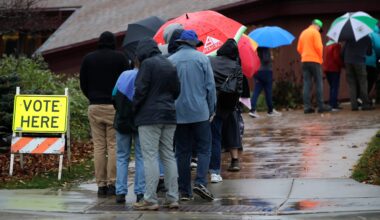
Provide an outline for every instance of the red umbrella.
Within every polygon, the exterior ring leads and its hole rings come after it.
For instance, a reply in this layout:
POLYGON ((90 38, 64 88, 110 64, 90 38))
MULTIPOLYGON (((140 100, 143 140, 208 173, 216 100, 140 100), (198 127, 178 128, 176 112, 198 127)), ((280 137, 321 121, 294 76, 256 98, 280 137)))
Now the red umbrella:
POLYGON ((242 69, 244 75, 249 78, 253 76, 255 72, 256 73, 260 66, 260 60, 256 52, 257 44, 246 35, 243 35, 239 41, 238 44, 239 53, 241 61, 242 69))
POLYGON ((228 38, 233 38, 238 42, 242 34, 246 29, 246 27, 239 23, 214 11, 207 10, 209 11, 202 11, 184 14, 174 19, 168 21, 163 25, 159 29, 153 39, 159 44, 165 44, 163 37, 163 31, 169 24, 176 23, 182 24, 186 30, 192 29, 197 33, 198 37, 204 44, 203 46, 196 48, 200 51, 207 55, 215 54, 217 49, 219 49, 228 38))

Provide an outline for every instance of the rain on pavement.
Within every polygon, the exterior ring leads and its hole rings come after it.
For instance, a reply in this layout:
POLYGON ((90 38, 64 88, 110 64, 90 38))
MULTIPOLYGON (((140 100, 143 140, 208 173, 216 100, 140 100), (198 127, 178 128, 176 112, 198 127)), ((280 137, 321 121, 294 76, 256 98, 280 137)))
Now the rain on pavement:
POLYGON ((243 114, 245 125, 245 132, 243 140, 243 146, 244 150, 241 154, 241 171, 234 173, 226 171, 230 161, 229 153, 223 153, 222 160, 222 176, 226 179, 242 179, 255 178, 259 179, 278 178, 346 178, 350 177, 352 166, 355 164, 366 147, 366 144, 380 127, 380 118, 379 109, 372 111, 359 111, 355 112, 348 110, 350 106, 345 106, 345 110, 339 112, 306 114, 301 111, 282 111, 283 115, 279 117, 270 117, 266 116, 265 112, 260 112, 261 118, 250 118, 247 114, 243 114))

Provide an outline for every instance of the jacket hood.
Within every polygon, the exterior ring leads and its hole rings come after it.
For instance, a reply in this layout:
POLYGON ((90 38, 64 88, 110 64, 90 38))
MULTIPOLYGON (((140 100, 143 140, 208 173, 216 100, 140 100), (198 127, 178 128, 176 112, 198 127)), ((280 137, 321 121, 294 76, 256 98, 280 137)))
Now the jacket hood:
POLYGON ((171 54, 175 53, 180 45, 179 43, 175 41, 179 39, 181 35, 184 30, 182 29, 177 29, 173 31, 170 40, 169 38, 168 47, 168 53, 171 54))
POLYGON ((219 49, 217 52, 217 56, 224 56, 230 58, 228 59, 237 60, 239 56, 239 54, 238 47, 236 41, 233 39, 228 39, 219 49))
POLYGON ((105 31, 100 35, 98 44, 98 48, 101 49, 105 48, 114 49, 116 48, 116 40, 114 34, 108 31, 105 31))
POLYGON ((156 42, 151 38, 147 38, 140 40, 137 46, 136 51, 136 55, 140 63, 141 63, 146 59, 161 53, 158 47, 156 42))

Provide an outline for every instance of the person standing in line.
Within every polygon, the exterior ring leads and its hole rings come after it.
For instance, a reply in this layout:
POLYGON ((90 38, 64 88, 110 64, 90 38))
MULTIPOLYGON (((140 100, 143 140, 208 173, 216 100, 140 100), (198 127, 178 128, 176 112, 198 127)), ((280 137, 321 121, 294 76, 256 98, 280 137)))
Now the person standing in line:
POLYGON ((210 160, 212 142, 210 122, 215 111, 216 97, 215 85, 212 68, 209 60, 207 56, 196 50, 196 46, 204 45, 193 30, 185 30, 177 41, 181 44, 177 52, 170 56, 169 60, 176 66, 181 84, 181 91, 180 95, 176 101, 177 119, 177 127, 175 137, 175 150, 179 175, 179 181, 180 200, 185 201, 191 200, 193 197, 191 186, 191 170, 190 166, 193 146, 195 147, 198 159, 196 177, 194 182, 193 191, 205 200, 212 201, 214 198, 213 194, 206 188, 208 183, 208 171, 210 160))
POLYGON ((338 111, 343 108, 340 108, 338 102, 338 98, 340 83, 340 74, 343 64, 343 62, 341 56, 341 47, 340 43, 332 42, 334 41, 329 41, 324 51, 324 56, 323 69, 330 87, 329 98, 329 103, 332 108, 332 111, 338 111))
POLYGON ((359 109, 357 98, 359 97, 362 102, 362 110, 371 110, 375 109, 371 105, 368 96, 368 86, 366 66, 365 61, 367 55, 372 55, 372 45, 371 40, 369 36, 366 36, 357 41, 355 40, 350 40, 345 42, 343 49, 345 68, 346 68, 347 80, 349 87, 351 107, 352 111, 358 111, 359 109))
POLYGON ((265 93, 265 98, 268 110, 267 111, 267 116, 281 116, 281 113, 277 111, 273 108, 272 95, 273 74, 272 67, 272 61, 270 49, 265 47, 258 47, 257 50, 261 65, 258 71, 254 76, 254 81, 255 85, 254 90, 251 101, 251 109, 248 115, 254 118, 259 118, 260 116, 256 110, 256 106, 258 98, 263 88, 265 93))
POLYGON ((143 198, 145 190, 144 163, 137 131, 137 129, 134 123, 134 117, 132 109, 132 101, 134 94, 134 85, 138 70, 139 65, 137 59, 134 62, 134 69, 132 70, 124 71, 120 76, 117 81, 112 94, 116 111, 114 122, 114 127, 116 130, 116 136, 117 148, 116 155, 117 159, 116 166, 116 203, 125 203, 125 197, 128 193, 128 169, 131 149, 132 147, 132 138, 134 142, 135 167, 134 188, 134 192, 136 196, 136 202, 139 202, 143 198))
POLYGON ((315 112, 311 105, 312 79, 314 79, 317 95, 318 112, 321 113, 331 111, 331 107, 324 105, 323 98, 323 89, 322 70, 321 65, 323 61, 323 46, 320 32, 322 28, 323 24, 319 19, 314 19, 311 24, 308 28, 301 32, 298 43, 297 50, 301 57, 303 77, 303 91, 304 113, 306 114, 315 112))
POLYGON ((91 130, 92 139, 94 146, 94 154, 95 176, 98 187, 98 196, 115 195, 116 163, 115 159, 116 133, 113 127, 113 122, 115 114, 115 110, 112 104, 112 90, 120 74, 129 67, 127 59, 121 52, 115 51, 116 45, 115 35, 107 31, 101 34, 100 36, 97 50, 86 55, 81 65, 80 74, 80 86, 82 91, 89 101, 88 114, 91 130))
POLYGON ((224 181, 221 176, 221 153, 222 137, 224 145, 229 149, 231 156, 231 163, 227 171, 235 172, 240 170, 238 154, 238 149, 241 148, 240 133, 240 129, 238 121, 238 114, 237 110, 240 96, 242 93, 243 75, 240 63, 238 47, 236 41, 233 39, 229 39, 218 49, 216 57, 209 57, 213 69, 217 95, 217 101, 216 114, 211 123, 212 137, 212 145, 211 158, 209 168, 211 176, 211 183, 216 183, 224 181), (228 77, 232 80, 236 80, 236 86, 235 91, 225 92, 221 88, 228 77), (226 135, 222 136, 222 129, 226 130, 226 135))
POLYGON ((173 148, 173 138, 176 127, 176 114, 175 101, 180 93, 180 84, 176 69, 168 59, 163 56, 158 48, 157 44, 152 38, 147 38, 140 41, 137 47, 136 52, 140 64, 140 68, 135 83, 135 94, 133 100, 133 105, 135 116, 135 123, 138 127, 138 131, 143 155, 146 186, 144 199, 138 202, 133 205, 134 209, 141 210, 158 210, 159 208, 157 195, 156 191, 159 180, 159 161, 162 161, 164 168, 164 174, 166 193, 166 200, 164 205, 170 208, 178 208, 178 173, 173 148))
POLYGON ((378 26, 375 26, 374 31, 375 32, 370 33, 369 36, 371 38, 372 46, 372 54, 367 56, 366 57, 366 69, 367 73, 368 89, 368 95, 370 100, 370 104, 372 104, 372 101, 370 97, 370 94, 377 81, 379 73, 379 65, 378 60, 380 57, 380 37, 379 30, 378 26))

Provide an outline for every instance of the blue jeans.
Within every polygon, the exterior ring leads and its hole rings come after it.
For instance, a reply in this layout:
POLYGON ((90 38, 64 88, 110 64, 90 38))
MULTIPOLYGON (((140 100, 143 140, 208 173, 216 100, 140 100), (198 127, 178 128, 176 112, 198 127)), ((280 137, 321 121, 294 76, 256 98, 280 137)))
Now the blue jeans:
POLYGON ((321 66, 319 63, 311 62, 303 62, 302 64, 303 78, 303 94, 304 110, 312 109, 311 102, 312 80, 313 79, 316 86, 317 99, 318 109, 323 109, 323 86, 322 75, 321 66))
POLYGON ((221 150, 222 132, 223 120, 220 116, 216 115, 213 120, 211 124, 212 138, 212 145, 210 162, 209 169, 211 174, 216 174, 220 175, 221 165, 221 150))
POLYGON ((273 111, 272 94, 272 90, 273 72, 270 70, 259 70, 254 76, 254 85, 255 85, 253 94, 251 100, 251 110, 254 111, 256 110, 256 106, 258 98, 262 90, 264 89, 265 94, 265 98, 268 109, 268 113, 270 113, 273 111))
POLYGON ((178 168, 179 180, 178 178, 179 186, 179 190, 181 193, 185 193, 191 196, 192 195, 191 184, 191 170, 190 165, 192 153, 192 147, 194 146, 197 153, 198 162, 197 163, 197 168, 196 177, 194 183, 197 184, 201 184, 207 187, 208 179, 208 171, 210 162, 211 150, 211 130, 209 121, 207 121, 185 124, 178 124, 175 135, 176 151, 176 156, 178 168))
POLYGON ((116 178, 116 194, 119 195, 124 194, 128 194, 128 168, 131 148, 132 142, 133 137, 135 142, 134 148, 135 146, 135 167, 134 190, 134 194, 144 194, 145 189, 144 165, 138 134, 124 134, 117 132, 116 133, 117 148, 116 157, 117 157, 116 166, 117 173, 116 178))
POLYGON ((326 72, 326 77, 330 87, 329 97, 330 97, 329 103, 332 108, 337 108, 338 106, 338 96, 340 84, 340 73, 338 72, 326 72))

